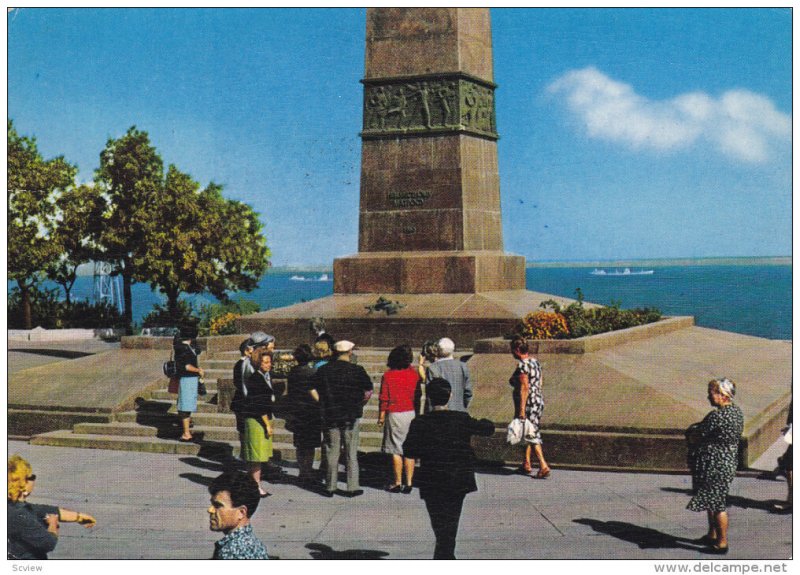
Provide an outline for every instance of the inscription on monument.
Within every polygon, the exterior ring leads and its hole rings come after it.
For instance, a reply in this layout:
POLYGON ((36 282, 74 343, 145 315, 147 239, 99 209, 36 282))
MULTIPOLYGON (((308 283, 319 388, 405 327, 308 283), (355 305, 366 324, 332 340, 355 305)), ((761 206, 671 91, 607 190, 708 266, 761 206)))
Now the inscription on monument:
POLYGON ((461 74, 442 77, 429 77, 383 80, 365 80, 363 137, 390 137, 400 134, 416 135, 420 134, 465 131, 496 139, 494 99, 494 85, 461 74))
POLYGON ((427 199, 431 197, 432 193, 428 191, 413 191, 409 192, 389 192, 388 197, 390 204, 394 207, 399 208, 418 207, 423 205, 427 199))

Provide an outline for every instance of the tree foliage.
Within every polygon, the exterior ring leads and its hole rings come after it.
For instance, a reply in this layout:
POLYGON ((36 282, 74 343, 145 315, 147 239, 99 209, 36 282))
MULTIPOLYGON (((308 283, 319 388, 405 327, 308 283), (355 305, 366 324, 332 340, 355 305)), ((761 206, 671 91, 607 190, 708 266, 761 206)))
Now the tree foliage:
POLYGON ((212 183, 204 189, 187 174, 170 165, 164 182, 162 199, 146 230, 145 237, 146 255, 141 264, 141 270, 153 287, 164 293, 167 298, 167 310, 179 319, 178 300, 180 293, 196 293, 209 292, 224 302, 228 297, 227 291, 248 291, 256 287, 267 267, 269 254, 257 215, 248 205, 223 198, 220 186, 212 183))
POLYGON ((26 330, 31 328, 31 314, 30 291, 40 279, 41 272, 59 257, 60 247, 48 237, 56 214, 55 195, 58 190, 65 190, 73 184, 76 169, 61 156, 45 161, 38 150, 34 138, 20 136, 9 119, 7 126, 8 152, 7 180, 8 220, 7 228, 8 246, 8 278, 17 282, 20 292, 23 321, 26 330))
POLYGON ((100 155, 100 166, 95 175, 96 184, 106 195, 109 201, 109 207, 100 236, 104 260, 112 264, 112 275, 121 274, 123 279, 124 316, 127 323, 127 331, 131 334, 133 321, 131 285, 137 281, 148 281, 141 268, 147 256, 145 242, 147 228, 153 224, 152 217, 156 213, 162 187, 163 171, 163 162, 156 150, 150 143, 148 134, 132 126, 122 138, 108 140, 105 148, 100 155))
POLYGON ((167 296, 167 306, 158 313, 178 322, 187 310, 179 306, 179 294, 209 292, 225 303, 230 291, 249 291, 257 286, 269 263, 269 253, 258 216, 248 204, 223 198, 221 186, 212 183, 203 189, 190 176, 171 164, 165 175, 163 161, 146 133, 133 126, 121 137, 109 139, 100 155, 100 165, 95 174, 95 185, 72 186, 76 169, 61 157, 46 161, 39 155, 34 139, 19 136, 9 120, 8 131, 9 278, 18 281, 20 302, 30 324, 30 291, 44 271, 65 289, 68 309, 77 266, 89 260, 102 260, 112 265, 112 274, 123 277, 124 321, 128 333, 133 333, 131 284, 144 281, 167 296))
POLYGON ((47 276, 64 288, 67 306, 71 305, 71 290, 77 278, 77 267, 81 264, 91 261, 100 255, 98 244, 107 203, 101 192, 96 186, 81 185, 66 190, 56 199, 57 215, 50 237, 61 253, 58 259, 47 267, 47 276))

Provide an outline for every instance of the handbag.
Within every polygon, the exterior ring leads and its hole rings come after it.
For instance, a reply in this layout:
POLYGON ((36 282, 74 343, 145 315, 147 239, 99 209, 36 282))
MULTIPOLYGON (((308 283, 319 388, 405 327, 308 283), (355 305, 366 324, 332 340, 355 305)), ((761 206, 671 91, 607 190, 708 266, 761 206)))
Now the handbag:
POLYGON ((168 392, 170 393, 177 394, 179 390, 180 377, 174 376, 169 378, 168 392))
POLYGON ((202 378, 198 378, 198 395, 204 396, 207 395, 207 390, 203 379, 202 378))
POLYGON ((533 424, 527 419, 523 419, 523 440, 529 443, 533 442, 536 437, 536 433, 533 424))
POLYGON ((506 442, 510 445, 515 445, 521 442, 524 434, 524 425, 522 420, 515 418, 508 424, 507 429, 506 442))
POLYGON ((176 362, 173 358, 173 351, 170 354, 170 360, 165 362, 162 367, 164 373, 168 378, 172 378, 176 376, 178 371, 176 362))

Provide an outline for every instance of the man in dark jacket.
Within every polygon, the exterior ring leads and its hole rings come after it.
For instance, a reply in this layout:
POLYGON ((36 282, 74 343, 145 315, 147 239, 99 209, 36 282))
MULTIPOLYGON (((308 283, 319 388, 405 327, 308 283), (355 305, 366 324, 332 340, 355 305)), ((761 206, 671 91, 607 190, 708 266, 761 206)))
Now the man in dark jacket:
POLYGON ((364 406, 372 394, 373 386, 371 379, 362 366, 350 363, 354 343, 347 341, 339 341, 334 344, 335 359, 319 368, 312 378, 310 392, 312 397, 321 404, 323 431, 323 440, 326 447, 326 495, 330 497, 337 491, 338 460, 343 443, 346 455, 347 490, 338 492, 343 496, 354 497, 364 493, 359 487, 359 470, 357 456, 360 422, 364 406))
POLYGON ((413 420, 403 447, 403 456, 420 460, 420 469, 415 473, 414 484, 419 488, 420 496, 425 502, 436 539, 434 559, 455 559, 456 537, 464 499, 467 493, 478 491, 474 476, 475 456, 470 444, 471 435, 491 436, 494 432, 494 424, 486 419, 476 420, 465 412, 451 411, 447 408, 451 397, 451 386, 447 380, 435 377, 427 384, 427 394, 432 406, 432 411, 413 420))

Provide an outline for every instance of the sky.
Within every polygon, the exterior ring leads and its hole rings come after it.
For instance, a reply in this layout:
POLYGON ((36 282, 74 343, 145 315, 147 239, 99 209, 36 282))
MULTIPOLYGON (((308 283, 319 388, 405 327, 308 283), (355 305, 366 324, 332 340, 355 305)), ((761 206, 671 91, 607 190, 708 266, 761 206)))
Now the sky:
MULTIPOLYGON (((754 9, 525 9, 491 8, 504 247, 532 262, 657 258, 791 255, 791 197, 792 14, 787 8, 754 9)), ((131 125, 147 132, 167 165, 173 163, 201 184, 222 183, 225 196, 250 203, 263 220, 273 265, 331 265, 333 258, 357 253, 360 162, 366 9, 20 9, 8 13, 8 113, 20 134, 34 136, 45 159, 61 155, 79 167, 78 181, 91 181, 107 139, 121 137, 131 125)))

